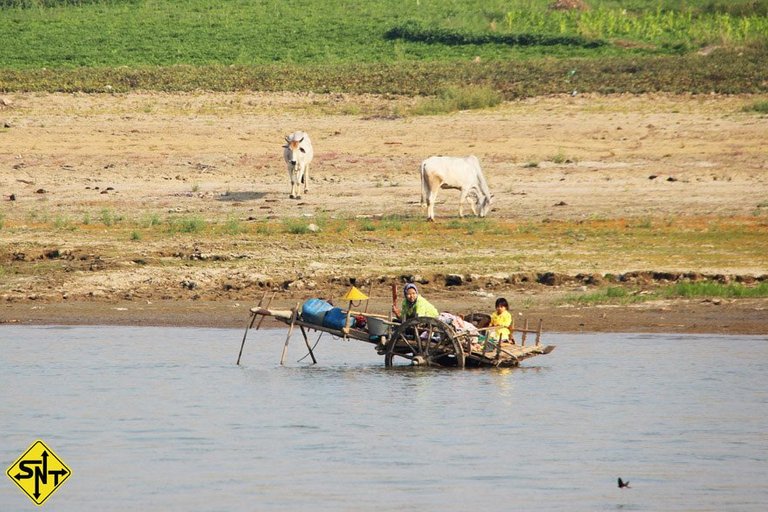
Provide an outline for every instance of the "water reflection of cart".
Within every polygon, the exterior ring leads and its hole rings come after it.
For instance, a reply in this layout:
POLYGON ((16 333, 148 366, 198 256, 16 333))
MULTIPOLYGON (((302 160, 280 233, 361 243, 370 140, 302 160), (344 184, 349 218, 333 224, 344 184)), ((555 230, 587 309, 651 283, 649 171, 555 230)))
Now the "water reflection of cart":
MULTIPOLYGON (((304 314, 300 304, 289 310, 275 310, 263 305, 259 305, 250 309, 251 315, 244 334, 237 363, 239 364, 248 332, 259 317, 259 328, 264 317, 269 316, 289 326, 280 362, 284 363, 290 338, 298 327, 313 363, 317 363, 309 336, 310 331, 326 333, 339 338, 359 340, 373 345, 379 355, 383 355, 387 367, 406 365, 461 368, 470 367, 488 368, 517 366, 522 361, 531 357, 550 353, 555 347, 541 345, 542 323, 540 320, 536 329, 530 329, 526 320, 522 328, 511 325, 511 342, 489 343, 495 328, 482 326, 482 321, 488 315, 474 314, 463 316, 468 320, 481 320, 481 328, 459 329, 454 325, 436 318, 424 317, 413 318, 403 323, 394 322, 384 316, 361 311, 353 310, 353 300, 349 300, 349 308, 342 310, 344 320, 339 326, 326 326, 315 317, 304 314), (536 336, 532 341, 528 339, 529 335, 536 336)), ((355 288, 350 293, 354 296, 355 288)))

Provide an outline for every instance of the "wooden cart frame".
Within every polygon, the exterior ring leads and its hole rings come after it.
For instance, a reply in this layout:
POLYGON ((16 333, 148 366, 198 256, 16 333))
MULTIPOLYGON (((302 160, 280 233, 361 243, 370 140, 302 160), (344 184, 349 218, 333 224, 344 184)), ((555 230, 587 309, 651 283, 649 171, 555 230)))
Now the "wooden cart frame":
POLYGON ((263 308, 264 296, 258 305, 250 309, 250 316, 242 341, 237 361, 239 366, 248 332, 260 317, 256 330, 260 327, 264 317, 270 316, 289 326, 279 364, 284 365, 289 343, 296 328, 300 331, 313 364, 317 362, 312 345, 309 340, 309 331, 316 331, 347 340, 353 339, 374 345, 378 354, 384 356, 386 368, 406 364, 416 366, 463 368, 468 367, 515 367, 527 358, 550 353, 556 346, 541 344, 542 324, 540 319, 536 329, 530 329, 526 319, 523 329, 510 326, 511 342, 496 342, 493 347, 481 342, 484 334, 486 338, 495 328, 483 328, 474 332, 466 331, 457 332, 452 326, 436 318, 426 317, 412 318, 403 323, 393 322, 386 317, 365 312, 354 312, 351 307, 346 310, 346 328, 335 329, 302 320, 300 304, 289 310, 269 310, 272 300, 263 308), (351 316, 366 316, 368 326, 371 321, 383 323, 387 327, 384 334, 373 336, 365 330, 352 327, 351 316), (536 335, 533 343, 527 345, 528 335, 536 335))

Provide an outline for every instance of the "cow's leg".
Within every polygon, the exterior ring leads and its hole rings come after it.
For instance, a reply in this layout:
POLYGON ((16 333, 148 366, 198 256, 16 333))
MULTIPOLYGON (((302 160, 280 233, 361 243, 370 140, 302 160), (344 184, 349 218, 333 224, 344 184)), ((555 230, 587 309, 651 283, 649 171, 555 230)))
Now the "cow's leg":
POLYGON ((427 220, 434 222, 434 207, 435 205, 438 187, 430 190, 427 196, 427 220))
POLYGON ((463 219, 463 207, 468 195, 468 191, 464 189, 461 189, 459 204, 459 217, 463 219))
POLYGON ((434 221, 434 209, 438 192, 440 189, 442 182, 439 177, 431 176, 433 177, 427 176, 425 182, 426 180, 427 198, 427 212, 429 221, 434 221))
POLYGON ((296 173, 295 186, 295 192, 294 199, 301 199, 301 187, 304 177, 303 173, 300 171, 296 173))
POLYGON ((308 193, 309 170, 310 166, 308 162, 304 167, 304 171, 302 180, 304 184, 304 193, 308 193))
POLYGON ((291 185, 291 192, 289 197, 292 199, 299 199, 299 180, 300 178, 295 170, 290 171, 291 185))
POLYGON ((471 196, 472 201, 469 201, 469 202, 473 215, 477 216, 478 215, 478 211, 476 206, 478 202, 478 198, 475 196, 471 196))

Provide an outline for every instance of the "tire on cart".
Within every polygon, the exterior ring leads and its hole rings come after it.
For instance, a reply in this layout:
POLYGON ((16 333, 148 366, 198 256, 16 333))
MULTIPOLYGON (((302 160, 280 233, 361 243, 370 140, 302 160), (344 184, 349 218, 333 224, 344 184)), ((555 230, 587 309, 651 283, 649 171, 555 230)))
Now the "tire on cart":
POLYGON ((452 328, 442 321, 429 317, 416 317, 405 322, 395 329, 385 348, 385 366, 390 367, 409 363, 413 365, 439 367, 465 367, 465 354, 460 342, 452 328))

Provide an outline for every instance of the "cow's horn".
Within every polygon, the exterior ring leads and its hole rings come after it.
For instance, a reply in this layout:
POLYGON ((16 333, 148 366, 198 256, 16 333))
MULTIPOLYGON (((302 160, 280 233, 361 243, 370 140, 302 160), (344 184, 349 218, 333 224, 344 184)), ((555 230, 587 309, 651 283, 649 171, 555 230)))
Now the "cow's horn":
POLYGON ((290 137, 286 135, 285 137, 285 141, 288 143, 290 142, 289 138, 290 137))
POLYGON ((299 142, 300 143, 303 141, 304 137, 303 137, 297 141, 299 142))

